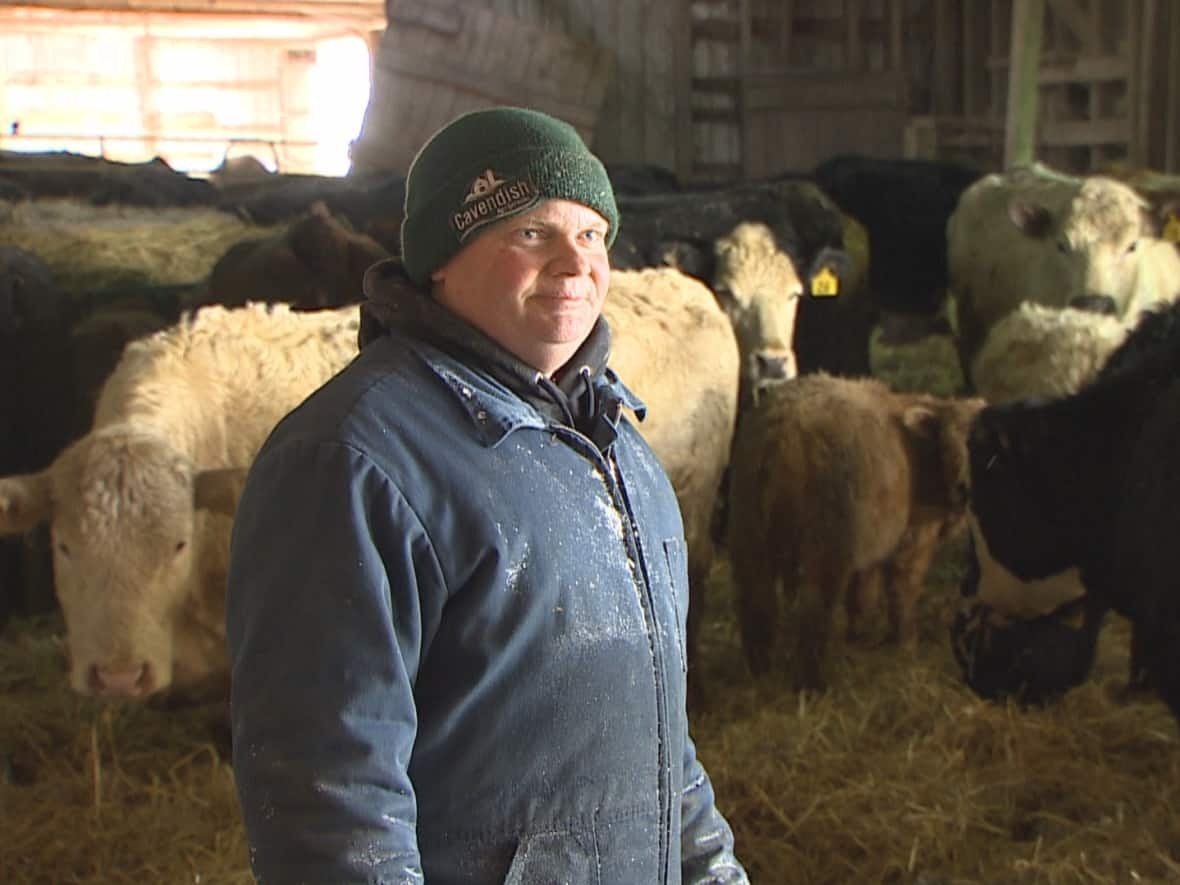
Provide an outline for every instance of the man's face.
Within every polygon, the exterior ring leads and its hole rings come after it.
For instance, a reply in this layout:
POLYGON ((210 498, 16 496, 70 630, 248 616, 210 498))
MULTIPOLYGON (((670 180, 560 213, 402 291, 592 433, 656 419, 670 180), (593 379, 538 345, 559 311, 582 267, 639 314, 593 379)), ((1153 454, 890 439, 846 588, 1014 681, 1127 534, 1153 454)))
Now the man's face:
POLYGON ((607 293, 610 272, 607 251, 608 223, 601 215, 580 203, 564 200, 546 200, 531 210, 490 225, 432 275, 434 298, 529 365, 548 376, 565 364, 588 336, 601 311, 607 293))

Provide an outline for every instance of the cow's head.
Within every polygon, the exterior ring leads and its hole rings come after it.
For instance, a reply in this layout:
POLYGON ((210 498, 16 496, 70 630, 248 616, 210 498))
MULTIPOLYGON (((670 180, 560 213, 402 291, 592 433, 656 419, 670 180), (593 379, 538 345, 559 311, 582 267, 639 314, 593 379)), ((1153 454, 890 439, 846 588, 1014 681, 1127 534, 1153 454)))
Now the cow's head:
POLYGON ((980 398, 946 398, 914 393, 901 415, 901 421, 910 445, 926 453, 915 462, 925 469, 919 471, 915 493, 915 505, 945 515, 947 529, 958 527, 965 509, 969 485, 969 475, 966 440, 973 421, 985 404, 980 398))
POLYGON ((797 372, 793 343, 796 316, 803 286, 791 258, 777 246, 773 232, 764 223, 742 222, 728 235, 717 240, 715 245, 716 263, 713 287, 719 301, 733 323, 742 358, 741 383, 743 400, 755 396, 765 386, 794 378, 797 372))
POLYGON ((985 538, 993 557, 1021 580, 1044 579, 1081 563, 1085 541, 1078 523, 1085 510, 1076 503, 1085 496, 1086 477, 1069 475, 1068 460, 1077 441, 1063 423, 1050 411, 1058 401, 1026 400, 989 406, 979 413, 968 436, 971 507, 981 536, 985 538))
POLYGON ((1136 293, 1143 240, 1152 236, 1152 225, 1145 213, 1148 203, 1130 187, 1111 179, 1093 177, 1086 179, 1063 211, 1054 212, 1043 204, 1021 197, 1014 198, 1009 205, 1009 217, 1019 230, 1043 244, 1037 283, 1045 292, 1053 293, 1059 305, 1124 316, 1136 293))
POLYGON ((50 524, 56 592, 67 624, 71 686, 80 693, 141 699, 174 684, 175 640, 181 619, 191 616, 191 602, 202 549, 199 527, 209 513, 232 514, 245 470, 200 471, 159 436, 114 427, 90 433, 64 451, 45 472, 0 478, 0 534, 22 533, 45 521, 50 524))

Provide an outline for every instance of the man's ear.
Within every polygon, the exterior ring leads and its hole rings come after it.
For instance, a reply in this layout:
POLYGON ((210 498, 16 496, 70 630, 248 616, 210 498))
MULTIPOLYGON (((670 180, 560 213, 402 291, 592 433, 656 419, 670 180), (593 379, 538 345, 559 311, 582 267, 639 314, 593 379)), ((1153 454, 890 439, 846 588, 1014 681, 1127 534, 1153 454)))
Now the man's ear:
POLYGON ((13 535, 22 534, 51 519, 53 511, 51 489, 48 471, 0 477, 0 535, 13 535))

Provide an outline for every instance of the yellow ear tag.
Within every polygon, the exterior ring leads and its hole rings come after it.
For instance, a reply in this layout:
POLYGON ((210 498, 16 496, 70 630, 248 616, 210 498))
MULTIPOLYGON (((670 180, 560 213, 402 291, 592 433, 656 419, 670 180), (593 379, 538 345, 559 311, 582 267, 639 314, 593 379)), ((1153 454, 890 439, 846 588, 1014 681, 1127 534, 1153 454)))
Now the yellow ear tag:
POLYGON ((811 293, 813 297, 831 297, 839 294, 839 279, 829 266, 825 265, 813 275, 810 281, 811 293))
POLYGON ((1176 213, 1169 213, 1167 221, 1163 229, 1162 234, 1162 239, 1175 243, 1180 243, 1180 216, 1176 213))

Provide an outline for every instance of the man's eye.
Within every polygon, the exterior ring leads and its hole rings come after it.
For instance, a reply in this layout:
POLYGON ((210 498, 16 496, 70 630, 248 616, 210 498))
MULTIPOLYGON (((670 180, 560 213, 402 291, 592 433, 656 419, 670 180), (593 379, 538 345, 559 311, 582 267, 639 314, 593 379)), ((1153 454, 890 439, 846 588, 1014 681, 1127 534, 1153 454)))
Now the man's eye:
POLYGON ((598 230, 589 230, 584 233, 584 238, 590 242, 597 243, 605 239, 605 232, 598 230))

